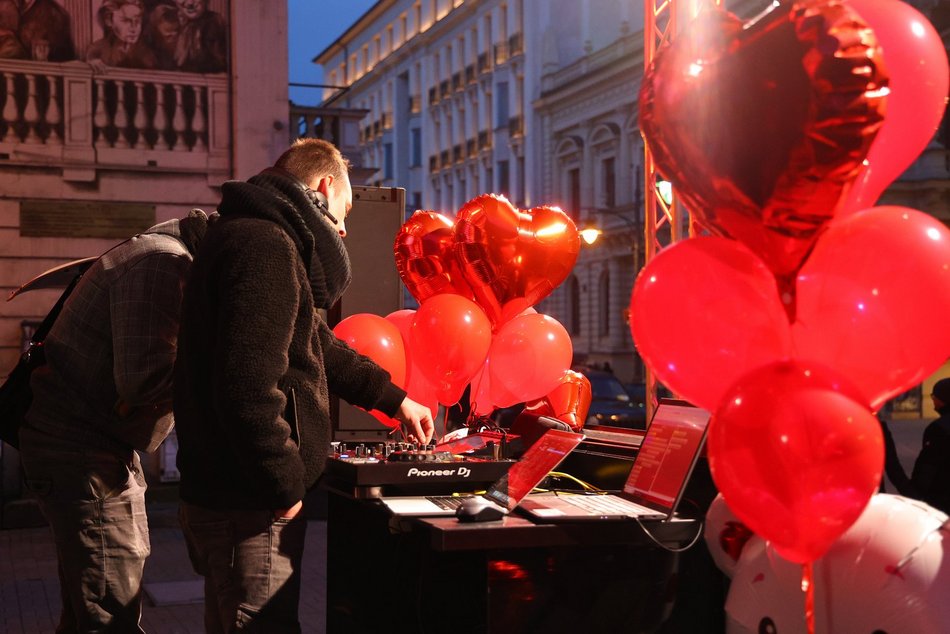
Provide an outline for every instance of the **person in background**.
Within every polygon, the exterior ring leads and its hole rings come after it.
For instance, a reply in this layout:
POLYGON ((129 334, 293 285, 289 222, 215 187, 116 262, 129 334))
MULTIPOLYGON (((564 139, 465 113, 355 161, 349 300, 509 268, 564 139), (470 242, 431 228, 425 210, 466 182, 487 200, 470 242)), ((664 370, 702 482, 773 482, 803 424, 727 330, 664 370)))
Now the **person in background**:
POLYGON ((302 513, 303 497, 322 474, 331 438, 330 393, 365 409, 376 409, 403 422, 416 441, 428 443, 434 430, 431 412, 392 383, 388 372, 338 339, 318 311, 334 306, 351 281, 350 261, 343 243, 352 196, 347 163, 335 146, 320 139, 300 139, 269 168, 246 181, 225 182, 219 207, 220 218, 202 245, 186 285, 175 378, 174 407, 179 443, 180 517, 194 569, 205 578, 205 626, 208 633, 248 630, 286 633, 299 632, 298 609, 306 521, 302 513))
POLYGON ((885 446, 885 467, 887 476, 900 494, 923 501, 943 512, 950 514, 950 378, 945 378, 935 382, 931 395, 933 405, 939 416, 924 429, 921 450, 917 457, 909 479, 898 461, 894 443, 889 431, 884 424, 885 446))
POLYGON ((172 379, 184 278, 210 219, 197 209, 185 218, 161 223, 106 252, 87 270, 66 301, 44 344, 46 365, 36 369, 31 378, 33 400, 20 433, 20 456, 26 489, 36 497, 53 533, 58 560, 62 610, 57 632, 140 632, 142 574, 150 546, 145 506, 146 483, 137 451, 154 452, 172 429, 172 379))

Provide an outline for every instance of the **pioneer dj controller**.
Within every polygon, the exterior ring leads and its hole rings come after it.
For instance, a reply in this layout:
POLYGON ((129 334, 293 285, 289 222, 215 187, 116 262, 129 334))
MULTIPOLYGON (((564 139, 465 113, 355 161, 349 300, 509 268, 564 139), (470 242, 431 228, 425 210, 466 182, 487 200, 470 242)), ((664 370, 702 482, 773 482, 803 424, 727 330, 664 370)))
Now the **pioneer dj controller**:
POLYGON ((428 491, 451 493, 456 490, 472 490, 493 482, 506 473, 514 460, 494 459, 493 453, 487 456, 454 454, 449 451, 440 450, 434 445, 418 445, 411 443, 370 443, 348 444, 335 442, 331 444, 332 452, 327 462, 326 477, 349 487, 376 487, 389 486, 401 489, 424 489, 428 491))

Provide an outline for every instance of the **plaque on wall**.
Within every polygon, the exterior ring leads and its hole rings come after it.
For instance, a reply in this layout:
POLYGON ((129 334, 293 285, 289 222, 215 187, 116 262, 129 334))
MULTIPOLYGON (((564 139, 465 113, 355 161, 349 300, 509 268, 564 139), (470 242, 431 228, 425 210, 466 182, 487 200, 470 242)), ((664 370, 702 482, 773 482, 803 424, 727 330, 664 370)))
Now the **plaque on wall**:
POLYGON ((20 236, 25 237, 55 237, 124 239, 148 229, 155 224, 156 214, 156 206, 152 204, 88 201, 21 201, 20 206, 20 236))

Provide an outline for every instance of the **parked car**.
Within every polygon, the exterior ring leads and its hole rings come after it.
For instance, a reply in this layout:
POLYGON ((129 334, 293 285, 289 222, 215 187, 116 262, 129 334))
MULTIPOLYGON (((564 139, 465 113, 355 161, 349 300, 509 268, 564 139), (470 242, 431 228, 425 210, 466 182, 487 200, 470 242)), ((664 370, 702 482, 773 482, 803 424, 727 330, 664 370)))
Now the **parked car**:
POLYGON ((642 400, 631 399, 630 395, 616 376, 609 372, 582 367, 575 369, 587 377, 591 384, 592 392, 592 399, 585 426, 595 426, 599 425, 630 428, 635 429, 645 429, 646 423, 646 407, 642 400))

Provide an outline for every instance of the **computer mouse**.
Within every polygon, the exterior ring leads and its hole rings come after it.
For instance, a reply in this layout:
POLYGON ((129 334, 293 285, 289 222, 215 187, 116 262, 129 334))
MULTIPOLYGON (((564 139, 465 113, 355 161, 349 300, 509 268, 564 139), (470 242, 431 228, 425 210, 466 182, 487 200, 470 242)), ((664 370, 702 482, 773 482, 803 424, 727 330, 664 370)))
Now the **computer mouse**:
POLYGON ((477 497, 465 498, 456 510, 456 515, 460 522, 476 522, 501 520, 507 513, 500 507, 481 497, 477 497))

